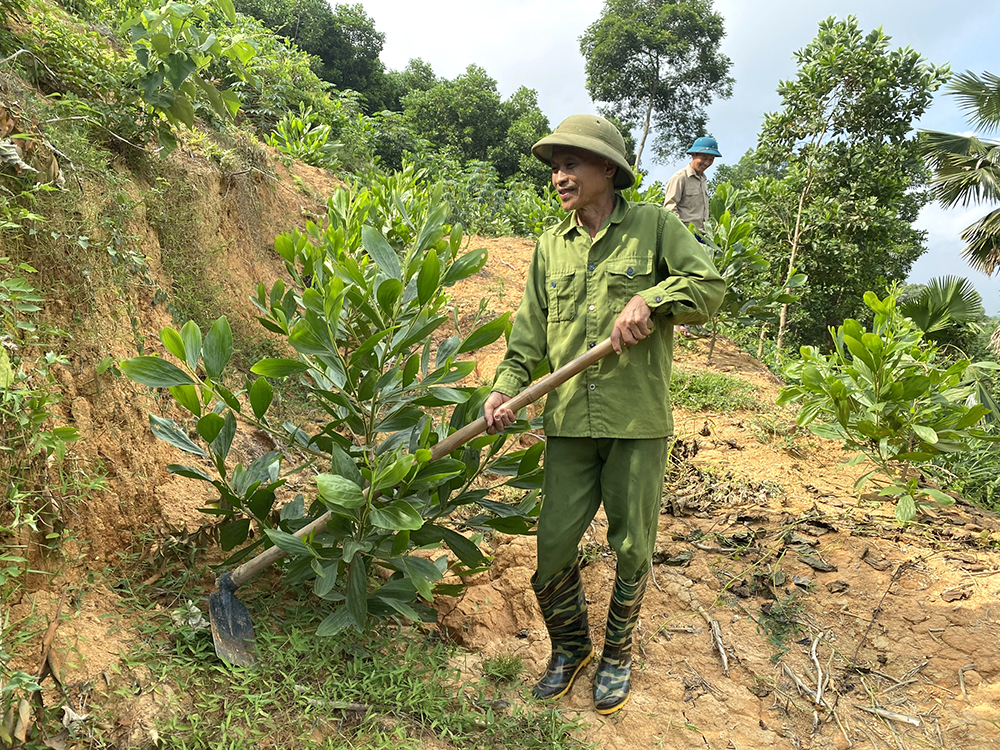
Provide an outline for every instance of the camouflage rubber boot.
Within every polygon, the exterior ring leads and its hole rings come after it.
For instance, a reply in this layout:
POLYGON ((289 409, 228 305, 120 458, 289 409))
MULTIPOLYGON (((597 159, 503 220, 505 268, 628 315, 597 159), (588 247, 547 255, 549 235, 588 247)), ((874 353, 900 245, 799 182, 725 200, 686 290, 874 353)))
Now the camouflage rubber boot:
POLYGON ((609 610, 603 655, 597 669, 594 686, 594 699, 597 712, 606 715, 621 709, 628 701, 630 690, 632 631, 637 621, 649 573, 649 569, 629 583, 616 577, 609 610))
POLYGON ((594 655, 593 645, 590 638, 586 602, 577 562, 556 574, 543 585, 539 585, 536 573, 531 582, 540 606, 552 645, 552 654, 545 673, 532 691, 536 698, 554 700, 566 695, 578 674, 594 655))

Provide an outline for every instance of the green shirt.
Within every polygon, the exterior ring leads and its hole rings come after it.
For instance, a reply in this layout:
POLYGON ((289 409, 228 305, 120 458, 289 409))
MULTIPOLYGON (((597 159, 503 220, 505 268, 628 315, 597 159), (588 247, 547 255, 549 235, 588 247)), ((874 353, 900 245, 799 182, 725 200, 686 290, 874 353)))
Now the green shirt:
POLYGON ((632 296, 640 294, 653 311, 654 330, 648 337, 618 356, 613 353, 548 394, 543 420, 547 435, 571 437, 652 438, 671 436, 673 429, 669 392, 674 324, 706 322, 722 302, 725 285, 704 249, 672 212, 650 203, 631 204, 619 196, 614 211, 592 241, 586 228, 578 225, 575 211, 539 238, 529 268, 525 292, 515 318, 505 358, 498 367, 493 389, 512 397, 530 383, 530 375, 546 357, 554 371, 611 334, 615 320, 632 296))

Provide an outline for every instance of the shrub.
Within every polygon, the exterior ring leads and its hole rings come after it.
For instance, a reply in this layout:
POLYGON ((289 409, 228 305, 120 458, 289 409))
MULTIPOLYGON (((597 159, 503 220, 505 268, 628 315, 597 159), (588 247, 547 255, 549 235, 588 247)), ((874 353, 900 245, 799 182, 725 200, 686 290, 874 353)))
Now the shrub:
POLYGON ((458 385, 476 366, 463 356, 500 338, 509 326, 508 314, 492 320, 454 321, 457 331, 448 337, 437 333, 449 319, 447 288, 479 270, 487 259, 485 249, 462 253, 462 230, 447 223, 449 208, 439 186, 428 191, 413 169, 377 178, 370 188, 338 191, 330 200, 327 222, 277 237, 275 244, 289 275, 269 288, 259 285, 253 298, 262 326, 285 337, 296 359, 267 358, 254 365, 245 389, 237 394, 223 386, 233 343, 226 318, 220 318, 206 336, 190 321, 179 331, 163 329, 160 339, 181 365, 156 357, 138 357, 122 363, 123 371, 141 384, 167 388, 189 415, 197 442, 183 425, 151 414, 153 433, 184 451, 212 462, 213 475, 196 466, 171 465, 173 473, 212 483, 219 493, 220 537, 224 549, 233 549, 248 539, 253 526, 263 537, 247 547, 275 543, 290 555, 289 572, 294 582, 313 579, 315 594, 337 606, 319 629, 324 634, 365 627, 371 617, 433 618, 434 613, 418 601, 432 598, 445 572, 446 557, 434 561, 412 554, 413 548, 444 543, 457 555, 459 568, 476 569, 488 562, 475 543, 444 523, 457 509, 479 506, 479 513, 468 513, 461 525, 473 531, 528 532, 536 515, 542 444, 511 452, 508 437, 530 428, 522 419, 503 435, 481 436, 447 456, 432 461, 431 448, 447 434, 477 417, 490 388, 458 385), (273 387, 270 380, 296 379, 327 417, 319 429, 272 421, 273 387), (240 423, 269 432, 305 456, 297 464, 274 450, 246 465, 228 465, 227 458, 240 423), (315 467, 317 494, 308 500, 300 495, 274 515, 275 494, 289 474, 315 467), (517 506, 490 501, 485 474, 526 493, 517 506), (334 515, 325 533, 301 540, 291 534, 328 509, 334 515), (387 582, 371 576, 376 568, 391 572, 387 582))
POLYGON ((834 350, 826 356, 813 347, 801 347, 801 359, 788 367, 787 376, 799 382, 781 389, 778 404, 802 403, 796 421, 821 437, 843 441, 845 448, 861 452, 848 463, 854 464, 868 457, 876 466, 858 479, 858 489, 876 474, 887 484, 879 494, 896 498, 896 518, 903 523, 913 520, 921 507, 952 504, 953 498, 939 490, 921 486, 918 468, 936 458, 947 463, 960 453, 969 449, 973 438, 991 442, 1000 439, 976 428, 988 410, 975 400, 975 386, 965 379, 971 369, 997 369, 996 363, 972 363, 965 358, 950 362, 941 357, 938 348, 928 343, 919 328, 897 310, 897 291, 891 290, 885 300, 868 291, 863 301, 875 313, 871 331, 866 331, 859 322, 850 318, 832 332, 834 350))

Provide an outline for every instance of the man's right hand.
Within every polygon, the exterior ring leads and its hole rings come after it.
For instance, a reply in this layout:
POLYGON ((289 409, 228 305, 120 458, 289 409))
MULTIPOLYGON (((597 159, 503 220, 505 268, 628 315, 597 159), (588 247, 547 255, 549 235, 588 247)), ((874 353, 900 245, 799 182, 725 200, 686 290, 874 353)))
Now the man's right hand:
POLYGON ((488 425, 487 434, 495 434, 502 431, 512 424, 516 420, 516 415, 507 407, 503 406, 511 397, 496 391, 491 392, 484 405, 484 416, 488 425))

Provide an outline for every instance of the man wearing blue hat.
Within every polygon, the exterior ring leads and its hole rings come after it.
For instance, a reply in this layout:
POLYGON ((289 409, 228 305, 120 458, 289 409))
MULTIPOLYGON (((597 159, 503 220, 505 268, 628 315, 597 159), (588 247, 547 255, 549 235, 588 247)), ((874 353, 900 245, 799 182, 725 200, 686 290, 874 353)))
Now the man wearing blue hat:
POLYGON ((716 139, 709 137, 698 137, 687 153, 693 157, 690 164, 675 173, 668 183, 666 189, 665 207, 674 212, 685 225, 693 224, 700 233, 704 231, 704 224, 709 215, 709 199, 705 174, 716 158, 721 156, 716 139))

